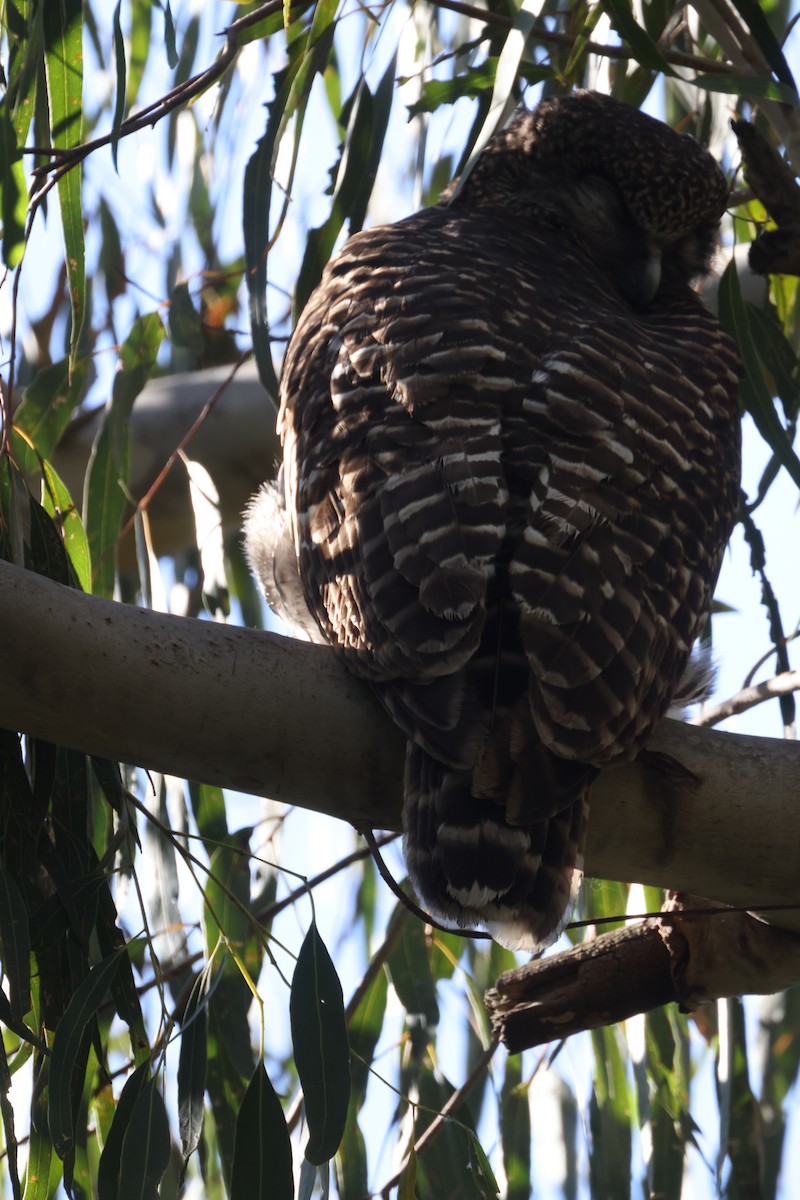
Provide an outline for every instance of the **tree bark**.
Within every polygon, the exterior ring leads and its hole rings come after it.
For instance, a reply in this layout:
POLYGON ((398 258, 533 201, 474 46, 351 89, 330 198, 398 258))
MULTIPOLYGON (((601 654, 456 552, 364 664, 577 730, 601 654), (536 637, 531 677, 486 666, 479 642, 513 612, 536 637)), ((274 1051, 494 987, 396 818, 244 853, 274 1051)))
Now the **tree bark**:
MULTIPOLYGON (((404 741, 362 682, 349 675, 329 649, 274 635, 160 614, 88 596, 8 564, 0 562, 0 725, 85 752, 334 814, 358 827, 400 828, 404 741)), ((637 762, 605 772, 593 786, 584 864, 587 875, 651 884, 754 909, 800 902, 800 744, 731 734, 664 721, 637 762)), ((786 928, 800 928, 796 912, 773 912, 769 919, 786 928)))
POLYGON ((765 924, 749 914, 712 906, 697 897, 671 896, 663 916, 586 941, 573 949, 505 972, 485 995, 494 1030, 511 1054, 564 1037, 574 1032, 606 1026, 675 1001, 687 1012, 718 998, 744 994, 768 994, 795 985, 800 978, 800 937, 765 924))
MULTIPOLYGON (((246 502, 265 479, 274 476, 281 451, 275 427, 276 408, 259 381, 255 363, 247 362, 230 378, 233 367, 229 365, 154 379, 148 382, 134 404, 129 423, 130 455, 128 486, 131 496, 139 501, 148 491, 167 462, 170 452, 178 446, 220 388, 222 392, 188 444, 186 454, 206 467, 217 489, 223 526, 227 529, 239 525, 246 502)), ((154 548, 159 556, 171 555, 193 542, 195 532, 187 473, 178 462, 163 480, 148 509, 154 548)), ((99 409, 70 427, 55 452, 53 463, 80 509, 86 471, 104 410, 99 409)), ((122 570, 133 564, 135 552, 132 534, 119 544, 119 562, 122 570)))

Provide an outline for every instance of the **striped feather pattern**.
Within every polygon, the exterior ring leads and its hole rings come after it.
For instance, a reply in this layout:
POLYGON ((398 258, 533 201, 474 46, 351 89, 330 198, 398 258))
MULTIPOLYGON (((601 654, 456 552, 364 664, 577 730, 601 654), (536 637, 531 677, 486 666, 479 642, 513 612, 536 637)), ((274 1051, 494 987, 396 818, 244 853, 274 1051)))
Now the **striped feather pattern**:
MULTIPOLYGON (((424 903, 460 924, 483 924, 505 945, 535 951, 558 935, 576 888, 590 784, 600 768, 633 757, 669 706, 706 613, 736 509, 739 470, 738 361, 732 344, 689 286, 706 265, 726 194, 714 161, 695 144, 615 101, 586 94, 540 105, 491 143, 457 196, 395 225, 355 235, 329 267, 296 328, 285 362, 280 423, 284 452, 280 563, 293 557, 308 609, 324 635, 352 669, 370 681, 408 738, 404 815, 408 867, 424 903)), ((278 571, 257 561, 261 533, 256 518, 247 523, 250 554, 274 598, 278 571)), ((274 527, 262 558, 277 557, 274 527)))

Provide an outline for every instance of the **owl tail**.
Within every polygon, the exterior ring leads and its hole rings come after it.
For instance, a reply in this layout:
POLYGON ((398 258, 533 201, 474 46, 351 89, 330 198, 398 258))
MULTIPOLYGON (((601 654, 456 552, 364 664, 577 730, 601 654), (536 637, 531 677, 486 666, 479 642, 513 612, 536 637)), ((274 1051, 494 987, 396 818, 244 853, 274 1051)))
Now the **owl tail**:
POLYGON ((472 795, 471 773, 448 768, 410 741, 406 755, 404 812, 405 852, 408 870, 421 901, 436 915, 462 926, 482 925, 504 947, 535 954, 557 939, 566 922, 581 880, 583 836, 588 809, 588 783, 581 783, 571 801, 550 817, 524 825, 509 825, 504 804, 472 795))

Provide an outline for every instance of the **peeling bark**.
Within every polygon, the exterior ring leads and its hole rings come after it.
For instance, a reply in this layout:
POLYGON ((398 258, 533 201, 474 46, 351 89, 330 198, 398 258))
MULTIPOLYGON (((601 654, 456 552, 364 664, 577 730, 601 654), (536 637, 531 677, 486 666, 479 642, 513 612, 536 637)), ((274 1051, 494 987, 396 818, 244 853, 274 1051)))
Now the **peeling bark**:
POLYGON ((800 982, 800 936, 768 925, 752 915, 673 893, 665 905, 664 916, 626 927, 584 943, 566 952, 536 961, 503 974, 485 998, 495 1032, 512 1054, 582 1030, 606 1026, 675 1001, 683 1011, 691 1011, 710 1001, 733 995, 775 993, 800 982))

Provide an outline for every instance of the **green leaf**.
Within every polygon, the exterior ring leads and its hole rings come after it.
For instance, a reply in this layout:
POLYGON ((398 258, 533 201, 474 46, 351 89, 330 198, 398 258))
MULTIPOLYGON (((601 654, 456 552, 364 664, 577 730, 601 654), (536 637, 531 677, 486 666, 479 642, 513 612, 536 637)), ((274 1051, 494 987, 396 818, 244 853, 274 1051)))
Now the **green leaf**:
POLYGON ((410 1017, 422 1017, 428 1028, 436 1026, 439 1020, 439 1010, 435 985, 431 971, 423 924, 417 920, 405 921, 401 936, 390 954, 387 963, 393 986, 403 1006, 410 1017))
MULTIPOLYGON (((291 188, 306 108, 315 76, 325 70, 332 44, 338 0, 318 0, 310 29, 303 39, 297 39, 299 48, 288 67, 274 77, 276 96, 269 105, 266 129, 247 165, 244 178, 243 213, 246 271, 254 355, 262 384, 273 399, 278 395, 277 378, 272 360, 267 304, 267 258, 270 247, 270 209, 275 162, 281 140, 291 118, 295 116, 292 157, 288 173, 287 196, 291 188)), ((283 219, 281 214, 272 240, 277 236, 283 219)))
POLYGON ((294 311, 296 320, 319 280, 343 225, 348 220, 350 236, 361 229, 382 154, 394 91, 396 60, 393 56, 373 96, 363 77, 357 87, 348 125, 330 217, 321 227, 309 233, 304 257, 295 290, 294 311))
POLYGON ((340 1200, 361 1200, 369 1194, 368 1158, 364 1137, 359 1125, 352 1099, 343 1137, 334 1160, 336 1179, 340 1200))
POLYGON ((120 352, 119 369, 114 380, 111 400, 95 442, 87 473, 84 520, 94 571, 94 593, 110 597, 114 593, 114 550, 127 500, 126 491, 128 467, 128 423, 133 404, 152 371, 165 330, 158 315, 154 313, 137 318, 120 352))
POLYGON ((6 266, 13 269, 21 262, 25 248, 25 228, 28 199, 25 173, 14 127, 9 115, 7 103, 0 106, 0 218, 2 222, 2 258, 6 266))
POLYGON ((740 395, 745 408, 751 415, 761 435, 774 452, 795 483, 800 487, 800 461, 793 449, 778 415, 764 377, 764 371, 757 347, 758 343, 750 323, 749 311, 742 298, 735 263, 732 258, 721 277, 719 289, 719 314, 722 322, 735 339, 747 373, 740 386, 740 395))
POLYGON ((131 23, 129 41, 130 48, 126 104, 128 110, 137 103, 141 83, 147 64, 152 38, 152 15, 154 6, 151 0, 131 0, 131 23))
POLYGON ((52 518, 31 495, 29 501, 30 523, 30 545, 25 566, 44 576, 67 586, 71 585, 71 581, 67 556, 60 534, 52 518))
POLYGON ((734 6, 745 19, 752 35, 778 79, 797 95, 797 88, 786 58, 765 14, 763 5, 757 0, 733 0, 734 6))
POLYGON ((176 47, 175 28, 169 0, 167 1, 164 7, 165 29, 165 46, 167 61, 170 68, 174 70, 178 64, 179 58, 176 47))
MULTIPOLYGON (((82 22, 82 0, 60 0, 45 6, 45 59, 52 142, 58 149, 70 149, 80 144, 82 136, 82 87, 83 83, 82 22)), ((59 177, 58 191, 65 244, 65 261, 69 286, 72 320, 70 336, 70 363, 74 365, 85 314, 86 280, 80 167, 76 166, 59 177)))
POLYGON ((43 465, 43 506, 45 510, 61 528, 65 547, 81 588, 85 592, 91 592, 92 581, 91 574, 91 561, 87 537, 79 514, 66 487, 51 464, 45 461, 43 465))
MULTIPOLYGON (((459 1107, 457 1118, 445 1122, 436 1138, 431 1140, 417 1158, 417 1183, 419 1196, 423 1199, 440 1196, 457 1197, 461 1200, 485 1200, 486 1194, 484 1183, 474 1169, 472 1136, 475 1132, 474 1121, 469 1105, 463 1102, 459 1107)), ((437 1077, 426 1063, 419 1076, 419 1106, 415 1124, 418 1139, 452 1096, 456 1089, 443 1077, 437 1077)))
POLYGON ((499 1194, 499 1188, 488 1159, 475 1133, 470 1135, 470 1166, 474 1173, 475 1179, 482 1195, 487 1200, 494 1200, 499 1194))
POLYGON ((765 77, 747 74, 723 74, 711 73, 696 75, 692 81, 693 85, 708 91, 751 98, 770 99, 800 110, 800 99, 796 93, 784 84, 765 77))
POLYGON ((209 855, 214 852, 217 843, 227 840, 228 835, 227 812, 224 793, 221 788, 206 784, 200 784, 194 781, 189 781, 189 795, 193 814, 200 834, 209 855))
POLYGON ((416 1153, 412 1141, 407 1159, 400 1175, 397 1200, 417 1200, 416 1184, 417 1170, 417 1162, 416 1153))
POLYGON ((312 1164, 320 1165, 333 1157, 340 1143, 346 1122, 350 1091, 349 1049, 341 985, 331 959, 313 923, 304 940, 296 965, 291 987, 290 1018, 294 1058, 303 1091, 310 1136, 304 1155, 312 1164))
MULTIPOLYGON (((58 1194, 58 1187, 62 1173, 61 1162, 53 1151, 53 1147, 47 1124, 47 1093, 42 1089, 38 1094, 34 1093, 31 1105, 31 1119, 28 1148, 28 1158, 23 1196, 23 1200, 50 1200, 58 1194)), ((42 1061, 38 1059, 35 1071, 37 1076, 42 1061)), ((108 1200, 102 1196, 99 1200, 108 1200)))
POLYGON ((72 1074, 86 1027, 106 998, 113 976, 119 968, 120 952, 115 952, 92 968, 76 989, 54 1034, 49 1077, 48 1123, 55 1151, 62 1160, 74 1149, 74 1131, 71 1095, 72 1074))
POLYGON ((522 1069, 521 1056, 507 1056, 501 1097, 500 1124, 504 1166, 508 1184, 507 1200, 529 1200, 532 1188, 530 1164, 531 1154, 531 1124, 529 1098, 529 1087, 522 1083, 522 1069))
POLYGON ((355 1105, 355 1112, 362 1107, 365 1098, 369 1076, 369 1070, 382 1029, 386 1010, 388 983, 386 972, 382 969, 374 977, 348 1023, 348 1038, 352 1054, 351 1069, 351 1107, 355 1105))
POLYGON ((290 1138, 280 1102, 272 1086, 262 1061, 256 1067, 242 1099, 236 1122, 235 1146, 229 1200, 294 1200, 294 1186, 290 1138))
POLYGON ((86 372, 84 363, 78 363, 70 378, 69 360, 63 359, 39 370, 25 391, 24 396, 14 416, 14 427, 26 434, 38 454, 47 459, 51 457, 68 425, 73 412, 81 400, 86 372))
POLYGON ((620 1032, 616 1026, 591 1031, 595 1065, 593 1090, 590 1101, 590 1125, 592 1136, 592 1153, 590 1157, 590 1182, 593 1197, 607 1197, 628 1194, 630 1186, 632 1141, 631 1128, 632 1096, 627 1077, 626 1059, 620 1044, 620 1032))
POLYGON ((727 1037, 720 1037, 720 1060, 725 1057, 725 1062, 718 1061, 718 1089, 725 1088, 726 1100, 720 1099, 720 1110, 727 1109, 727 1120, 721 1119, 721 1140, 730 1160, 731 1168, 731 1181, 728 1196, 740 1198, 761 1197, 760 1162, 762 1156, 761 1137, 761 1114, 759 1104, 752 1091, 749 1078, 747 1044, 743 1004, 741 998, 731 998, 720 1002, 725 1006, 727 1019, 727 1037))
POLYGON ((20 1200, 21 1192, 17 1161, 18 1143, 15 1125, 15 1113, 8 1094, 11 1086, 11 1079, 4 1040, 0 1035, 0 1112, 2 1119, 5 1147, 5 1165, 14 1200, 20 1200))
POLYGON ((615 30, 623 42, 629 45, 637 61, 643 66, 667 76, 675 75, 673 69, 663 57, 658 47, 643 27, 638 24, 634 15, 631 0, 601 0, 601 6, 607 13, 615 30))
POLYGON ((688 1033, 685 1027, 685 1019, 680 1018, 680 1026, 672 1020, 667 1009, 663 1008, 647 1014, 644 1019, 646 1035, 646 1078, 640 1086, 639 1108, 649 1112, 651 1151, 647 1165, 649 1191, 668 1200, 680 1200, 690 1125, 688 1063, 688 1033))
POLYGON ((157 1079, 153 1078, 146 1083, 135 1101, 123 1142, 120 1162, 118 1200, 158 1200, 159 1192, 158 1185, 169 1164, 171 1147, 168 1118, 163 1099, 157 1085, 157 1079))
POLYGON ((174 344, 187 347, 196 353, 201 353, 203 345, 200 317, 191 300, 188 282, 175 286, 170 296, 168 323, 170 336, 174 344))
POLYGON ((116 69, 116 98, 111 133, 111 149, 114 168, 118 174, 118 146, 120 129, 124 117, 127 80, 127 69, 124 40, 120 20, 121 0, 118 0, 113 17, 114 48, 116 69))
POLYGON ((207 1065, 208 1012, 207 1003, 210 975, 208 970, 201 972, 194 986, 182 1020, 181 1044, 177 1079, 179 1124, 182 1154, 185 1161, 198 1146, 202 1133, 204 1117, 204 1105, 207 1065))
POLYGON ((2 946, 2 960, 3 972, 9 981, 9 996, 12 1015, 20 1024, 31 1007, 30 967, 31 946, 28 913, 25 901, 14 879, 0 862, 0 942, 2 946))
POLYGON ((132 1074, 126 1082, 120 1095, 113 1120, 107 1136, 99 1162, 97 1177, 98 1200, 118 1200, 120 1181, 120 1168, 122 1152, 125 1135, 128 1129, 135 1104, 140 1094, 150 1079, 150 1062, 143 1062, 132 1074))

